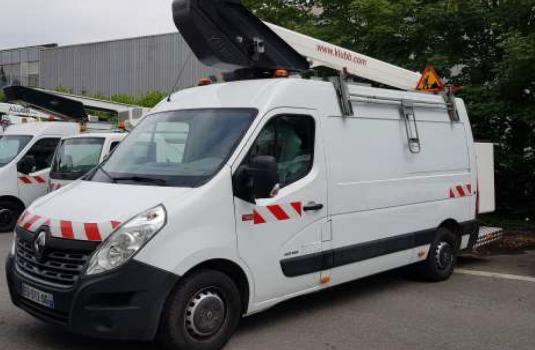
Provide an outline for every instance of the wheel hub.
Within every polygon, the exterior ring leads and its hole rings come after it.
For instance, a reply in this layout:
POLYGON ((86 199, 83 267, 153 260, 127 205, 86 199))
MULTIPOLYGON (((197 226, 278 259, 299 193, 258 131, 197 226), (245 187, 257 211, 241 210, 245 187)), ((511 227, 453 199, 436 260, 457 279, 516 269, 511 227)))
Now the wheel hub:
POLYGON ((197 337, 207 337, 212 335, 219 331, 224 322, 226 314, 226 308, 223 300, 216 292, 205 290, 196 294, 190 301, 186 310, 186 326, 191 335, 197 337))
POLYGON ((13 220, 13 213, 11 210, 3 208, 0 208, 0 226, 6 226, 11 224, 13 220))
POLYGON ((454 257, 452 248, 450 244, 446 242, 442 242, 438 245, 436 253, 436 261, 438 268, 442 270, 446 270, 450 267, 453 262, 454 257))

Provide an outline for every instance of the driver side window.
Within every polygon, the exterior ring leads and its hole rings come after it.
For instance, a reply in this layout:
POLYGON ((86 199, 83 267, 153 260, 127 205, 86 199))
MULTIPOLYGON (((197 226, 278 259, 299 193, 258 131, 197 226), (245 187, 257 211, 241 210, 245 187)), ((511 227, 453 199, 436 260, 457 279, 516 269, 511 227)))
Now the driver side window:
POLYGON ((285 115, 272 118, 264 127, 252 147, 248 158, 252 159, 258 156, 271 156, 276 158, 281 189, 307 176, 313 166, 315 133, 315 123, 313 118, 309 116, 299 115, 285 115))
POLYGON ((57 146, 61 138, 45 138, 36 142, 30 149, 26 154, 20 161, 17 166, 18 171, 24 174, 29 174, 38 171, 46 169, 50 167, 53 156, 57 146))

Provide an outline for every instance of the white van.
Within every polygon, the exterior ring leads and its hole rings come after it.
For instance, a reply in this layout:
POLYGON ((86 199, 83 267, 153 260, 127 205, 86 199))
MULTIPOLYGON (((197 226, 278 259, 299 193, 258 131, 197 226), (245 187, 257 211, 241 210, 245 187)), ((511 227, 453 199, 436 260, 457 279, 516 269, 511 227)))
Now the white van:
POLYGON ((48 185, 48 191, 49 193, 59 189, 80 178, 95 167, 107 157, 127 135, 126 133, 112 132, 110 133, 87 133, 65 138, 61 141, 55 153, 52 163, 48 185))
POLYGON ((75 123, 53 122, 43 122, 39 123, 30 123, 10 126, 0 137, 0 232, 6 232, 13 229, 17 219, 20 215, 34 200, 47 193, 47 184, 51 161, 55 150, 62 137, 77 134, 79 130, 79 125, 75 123))
POLYGON ((17 225, 17 241, 8 263, 9 284, 15 304, 40 318, 68 326, 71 330, 89 335, 122 339, 153 339, 159 327, 169 338, 187 339, 190 348, 209 340, 218 344, 232 333, 241 315, 258 312, 287 299, 397 267, 421 262, 422 273, 435 281, 449 278, 458 252, 469 247, 477 237, 476 208, 477 179, 474 146, 469 121, 462 100, 456 100, 460 121, 452 122, 440 96, 352 86, 350 93, 364 97, 354 104, 355 116, 342 117, 333 84, 307 80, 285 79, 241 81, 190 89, 173 95, 172 102, 162 102, 136 128, 104 164, 85 179, 33 203, 17 225), (412 101, 419 131, 418 150, 408 144, 405 118, 400 112, 401 100, 412 101), (32 248, 36 236, 42 250, 32 248))
MULTIPOLYGON (((252 63, 252 69, 235 71, 234 81, 183 90, 170 96, 151 111, 105 161, 79 181, 34 202, 20 218, 6 270, 13 303, 38 318, 81 334, 100 338, 150 340, 158 337, 172 349, 219 349, 228 341, 242 316, 260 312, 280 302, 394 268, 413 264, 418 274, 432 281, 443 281, 451 276, 459 252, 472 247, 478 238, 477 209, 478 178, 475 148, 467 112, 463 100, 430 94, 300 79, 264 79, 267 65, 274 69, 291 65, 300 73, 308 68, 308 62, 248 13, 235 20, 232 16, 244 14, 236 0, 200 3, 194 0, 174 0, 175 21, 195 21, 196 16, 216 13, 214 20, 179 29, 196 53, 208 63, 223 59, 235 60, 235 66, 252 63), (212 40, 218 29, 210 26, 221 19, 244 25, 225 27, 244 32, 217 35, 222 41, 212 40), (234 46, 244 55, 242 61, 231 57, 234 46), (202 44, 215 46, 208 54, 202 44), (252 21, 254 35, 247 35, 252 21), (229 6, 215 11, 211 6, 229 6), (241 38, 226 43, 223 38, 241 38), (199 32, 207 37, 196 40, 199 32)), ((419 76, 402 72, 409 80, 419 76)), ((359 57, 353 52, 342 57, 359 57)), ((277 76, 287 76, 277 69, 277 76)))

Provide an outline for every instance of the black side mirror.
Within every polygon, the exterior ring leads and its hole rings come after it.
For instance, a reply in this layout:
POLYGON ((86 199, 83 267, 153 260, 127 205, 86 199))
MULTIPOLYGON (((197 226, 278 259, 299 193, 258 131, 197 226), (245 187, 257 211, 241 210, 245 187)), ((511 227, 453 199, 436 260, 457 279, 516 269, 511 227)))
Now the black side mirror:
POLYGON ((17 167, 19 172, 23 173, 24 174, 29 174, 33 172, 36 167, 36 161, 35 156, 31 155, 26 155, 26 156, 22 158, 17 167))
POLYGON ((270 198, 275 187, 279 182, 278 168, 277 163, 275 158, 270 156, 259 156, 254 158, 253 158, 249 165, 242 165, 235 174, 233 182, 234 192, 237 197, 242 199, 251 203, 255 203, 255 199, 270 198))
POLYGON ((279 184, 278 166, 275 158, 271 156, 258 156, 253 159, 250 166, 253 173, 253 191, 254 197, 259 199, 264 198, 270 198, 273 190, 277 184, 279 184))

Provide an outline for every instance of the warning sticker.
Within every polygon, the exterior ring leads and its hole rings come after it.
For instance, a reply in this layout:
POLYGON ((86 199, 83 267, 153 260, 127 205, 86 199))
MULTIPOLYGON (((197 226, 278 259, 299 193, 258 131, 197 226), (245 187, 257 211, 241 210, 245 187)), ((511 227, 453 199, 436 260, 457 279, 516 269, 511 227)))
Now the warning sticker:
POLYGON ((436 92, 445 91, 445 86, 442 80, 434 67, 429 64, 425 69, 417 86, 416 89, 421 91, 436 92))

